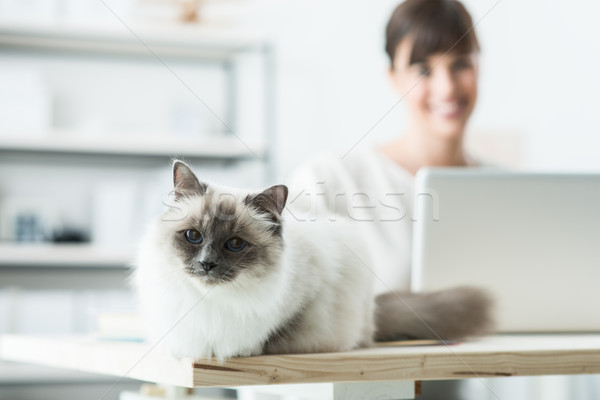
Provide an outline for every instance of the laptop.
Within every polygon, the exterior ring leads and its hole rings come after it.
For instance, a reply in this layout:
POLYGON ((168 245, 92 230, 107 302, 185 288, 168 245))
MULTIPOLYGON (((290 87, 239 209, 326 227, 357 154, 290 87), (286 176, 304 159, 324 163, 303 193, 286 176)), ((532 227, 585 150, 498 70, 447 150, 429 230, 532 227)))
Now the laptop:
POLYGON ((499 332, 581 332, 600 331, 600 174, 573 174, 517 173, 493 169, 461 168, 430 168, 419 171, 416 178, 414 209, 414 222, 411 284, 414 291, 430 291, 461 285, 475 285, 489 290, 496 300, 496 313, 499 332))

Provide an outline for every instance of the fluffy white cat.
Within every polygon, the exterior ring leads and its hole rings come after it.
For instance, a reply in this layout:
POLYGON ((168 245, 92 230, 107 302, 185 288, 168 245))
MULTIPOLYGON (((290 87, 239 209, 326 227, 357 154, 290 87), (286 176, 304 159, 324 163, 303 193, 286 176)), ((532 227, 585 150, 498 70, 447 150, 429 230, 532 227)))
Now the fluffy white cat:
POLYGON ((440 338, 438 331, 447 339, 482 333, 490 327, 489 301, 484 294, 474 289, 464 288, 424 295, 388 293, 375 300, 372 293, 374 275, 362 261, 369 258, 354 224, 342 221, 284 221, 281 216, 287 197, 287 188, 280 184, 257 194, 200 182, 188 166, 178 160, 173 167, 175 201, 145 235, 139 253, 134 279, 141 310, 147 322, 150 340, 163 342, 175 357, 227 359, 231 357, 275 353, 342 351, 371 345, 373 340, 426 337, 440 338))

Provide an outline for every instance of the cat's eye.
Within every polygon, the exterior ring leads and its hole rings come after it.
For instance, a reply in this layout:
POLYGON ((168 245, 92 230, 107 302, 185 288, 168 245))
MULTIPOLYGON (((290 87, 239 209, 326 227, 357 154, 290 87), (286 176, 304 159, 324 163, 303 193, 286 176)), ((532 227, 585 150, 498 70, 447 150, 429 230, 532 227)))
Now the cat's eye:
POLYGON ((228 239, 225 244, 227 249, 231 251, 236 252, 241 251, 246 245, 246 241, 238 237, 235 237, 228 239))
POLYGON ((202 242, 203 238, 202 234, 198 231, 193 229, 189 229, 185 231, 185 237, 187 241, 193 244, 198 244, 202 242))

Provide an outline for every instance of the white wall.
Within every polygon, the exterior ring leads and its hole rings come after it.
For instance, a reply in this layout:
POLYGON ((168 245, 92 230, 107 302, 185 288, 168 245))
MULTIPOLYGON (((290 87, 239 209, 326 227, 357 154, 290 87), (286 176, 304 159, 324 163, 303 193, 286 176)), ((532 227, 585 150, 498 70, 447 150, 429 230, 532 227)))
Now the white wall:
MULTIPOLYGON (((581 0, 567 2, 531 0, 523 1, 502 0, 478 26, 485 52, 483 56, 482 100, 474 123, 486 126, 498 125, 512 127, 522 134, 526 142, 526 165, 532 168, 563 170, 600 170, 600 114, 593 112, 600 104, 598 96, 600 89, 600 57, 597 40, 600 35, 600 27, 595 17, 600 11, 600 3, 581 0)), ((493 1, 469 1, 468 4, 477 18, 481 18, 493 1)))

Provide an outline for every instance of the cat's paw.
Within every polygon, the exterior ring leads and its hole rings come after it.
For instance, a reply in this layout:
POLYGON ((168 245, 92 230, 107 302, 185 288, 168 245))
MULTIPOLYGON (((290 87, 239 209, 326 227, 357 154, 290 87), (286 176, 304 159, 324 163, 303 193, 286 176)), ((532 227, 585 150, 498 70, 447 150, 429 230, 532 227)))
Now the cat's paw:
POLYGON ((261 344, 253 347, 240 350, 237 353, 234 357, 244 357, 257 356, 263 354, 263 347, 265 347, 261 344))
POLYGON ((169 352, 174 358, 179 359, 209 360, 214 359, 221 363, 227 360, 241 355, 236 352, 226 351, 220 351, 212 347, 195 347, 169 346, 169 352))

